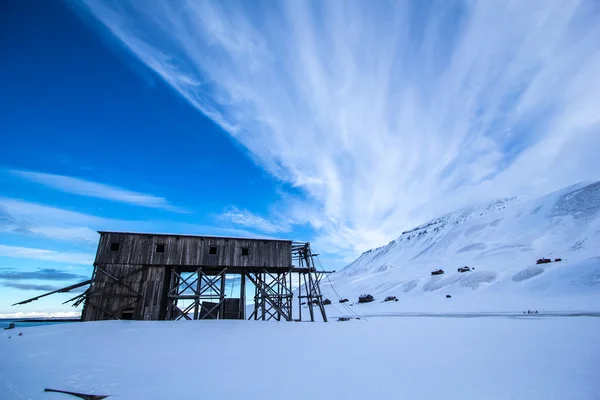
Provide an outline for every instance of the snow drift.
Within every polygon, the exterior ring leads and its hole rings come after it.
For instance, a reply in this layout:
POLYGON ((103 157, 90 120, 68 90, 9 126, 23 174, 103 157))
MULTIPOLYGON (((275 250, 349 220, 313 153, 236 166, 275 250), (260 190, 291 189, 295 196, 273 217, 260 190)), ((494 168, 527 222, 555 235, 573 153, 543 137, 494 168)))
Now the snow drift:
POLYGON ((374 318, 367 321, 312 323, 245 321, 105 321, 24 328, 22 336, 15 336, 16 332, 0 331, 0 400, 27 399, 70 400, 74 397, 42 391, 45 387, 99 395, 111 395, 107 400, 200 399, 346 399, 532 399, 598 399, 600 395, 600 349, 597 338, 600 319, 588 317, 456 318, 409 318, 374 318))

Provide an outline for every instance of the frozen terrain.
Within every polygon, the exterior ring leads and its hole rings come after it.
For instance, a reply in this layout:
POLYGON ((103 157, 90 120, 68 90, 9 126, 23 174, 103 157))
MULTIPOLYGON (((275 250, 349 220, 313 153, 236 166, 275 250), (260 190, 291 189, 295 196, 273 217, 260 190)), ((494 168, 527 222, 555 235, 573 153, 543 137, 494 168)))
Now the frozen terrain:
POLYGON ((600 343, 597 338, 600 327, 600 317, 555 317, 409 318, 372 318, 366 321, 307 323, 247 321, 189 321, 167 322, 109 321, 33 327, 20 330, 24 336, 16 336, 16 331, 0 331, 0 399, 74 399, 67 395, 42 392, 45 387, 79 392, 110 395, 109 399, 178 399, 201 398, 224 399, 490 399, 600 399, 600 343))
POLYGON ((366 252, 351 265, 322 282, 323 291, 334 303, 325 307, 331 320, 340 315, 361 314, 362 320, 324 323, 241 321, 188 321, 166 322, 110 321, 39 326, 0 332, 0 399, 72 399, 64 394, 44 393, 44 388, 108 395, 115 399, 185 399, 190 398, 249 399, 600 399, 600 264, 600 183, 576 185, 533 200, 512 198, 451 213, 409 231, 386 246, 366 252), (377 300, 368 304, 355 304, 360 293, 371 293, 377 300), (534 262, 541 257, 562 258, 561 262, 538 265, 534 262), (475 269, 461 274, 456 268, 467 265, 475 269), (444 268, 444 275, 431 276, 431 270, 444 268), (381 302, 387 296, 396 296, 399 301, 381 302), (522 315, 526 309, 537 310, 540 314, 522 315), (348 303, 338 304, 339 297, 351 299, 348 303))
MULTIPOLYGON (((379 301, 388 296, 395 296, 400 300, 395 303, 360 305, 361 313, 371 313, 383 310, 391 312, 407 312, 520 311, 530 309, 550 311, 600 311, 600 182, 574 185, 535 199, 507 198, 483 206, 464 209, 438 218, 404 233, 397 239, 385 246, 368 251, 347 267, 329 277, 340 296, 355 301, 361 293, 369 293, 379 301), (561 262, 536 265, 536 259, 543 258, 562 258, 561 262), (461 273, 456 270, 464 266, 472 267, 473 271, 461 273), (444 275, 432 276, 431 271, 442 268, 444 275)), ((336 303, 338 298, 325 279, 322 287, 326 297, 336 303)))

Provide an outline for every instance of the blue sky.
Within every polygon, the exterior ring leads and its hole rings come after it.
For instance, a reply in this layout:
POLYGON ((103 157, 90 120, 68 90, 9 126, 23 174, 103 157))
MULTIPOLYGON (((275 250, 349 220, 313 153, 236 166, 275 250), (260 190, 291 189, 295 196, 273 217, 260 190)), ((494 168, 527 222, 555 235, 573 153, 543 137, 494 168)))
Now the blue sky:
POLYGON ((17 309, 9 304, 90 275, 98 229, 274 237, 311 241, 331 268, 340 268, 362 252, 395 239, 402 232, 443 212, 499 197, 537 194, 584 180, 598 179, 600 138, 600 48, 599 5, 593 1, 467 2, 456 1, 348 2, 126 1, 92 0, 31 3, 12 0, 2 2, 0 17, 0 132, 3 144, 0 165, 0 316, 18 312, 51 314, 72 311, 59 303, 69 296, 46 299, 17 309))
POLYGON ((268 236, 310 239, 309 231, 301 226, 278 224, 256 218, 253 227, 252 215, 245 215, 247 209, 259 215, 268 213, 279 192, 291 190, 257 166, 243 149, 214 123, 191 106, 137 61, 113 46, 71 8, 61 2, 38 2, 35 7, 16 1, 5 4, 1 19, 3 61, 1 67, 0 126, 3 142, 0 183, 0 314, 43 310, 54 311, 71 309, 59 306, 59 300, 53 298, 12 309, 10 304, 39 293, 4 285, 40 285, 44 288, 65 286, 79 279, 59 280, 64 271, 85 277, 89 276, 98 236, 97 229, 189 233, 236 236, 268 236), (22 279, 21 274, 48 269, 46 276, 38 275, 36 279, 22 279), (43 255, 40 251, 56 252, 43 255))

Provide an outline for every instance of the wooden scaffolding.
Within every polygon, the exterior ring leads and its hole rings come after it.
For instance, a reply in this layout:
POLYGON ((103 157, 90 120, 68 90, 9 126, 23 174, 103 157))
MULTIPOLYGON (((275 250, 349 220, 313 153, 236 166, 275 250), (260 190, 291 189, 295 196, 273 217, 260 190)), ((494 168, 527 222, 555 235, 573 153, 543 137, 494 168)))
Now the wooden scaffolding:
MULTIPOLYGON (((280 240, 246 239, 200 236, 102 232, 91 280, 56 291, 62 293, 89 283, 89 288, 84 292, 66 301, 76 307, 83 303, 82 322, 110 319, 157 320, 243 319, 287 321, 302 320, 302 306, 308 307, 308 318, 314 322, 319 313, 323 321, 327 321, 320 285, 321 278, 328 272, 317 270, 310 244, 280 240), (254 287, 253 305, 246 300, 247 284, 254 287), (295 299, 299 310, 294 315, 295 299), (229 282, 231 291, 226 290, 229 282)), ((34 301, 42 295, 17 304, 34 301)))
POLYGON ((243 319, 289 321, 293 320, 294 296, 298 301, 298 321, 302 319, 302 306, 306 305, 309 310, 310 321, 315 321, 315 315, 319 313, 326 323, 327 318, 320 287, 320 282, 326 271, 318 271, 315 266, 309 242, 292 245, 292 259, 298 264, 287 269, 277 268, 226 268, 220 269, 201 267, 192 271, 188 268, 176 267, 172 269, 168 296, 166 320, 191 319, 243 319), (226 283, 227 279, 239 281, 240 298, 227 298, 226 283), (247 282, 254 286, 254 303, 250 314, 246 317, 246 290, 247 282), (183 308, 179 304, 182 300, 189 301, 183 308))

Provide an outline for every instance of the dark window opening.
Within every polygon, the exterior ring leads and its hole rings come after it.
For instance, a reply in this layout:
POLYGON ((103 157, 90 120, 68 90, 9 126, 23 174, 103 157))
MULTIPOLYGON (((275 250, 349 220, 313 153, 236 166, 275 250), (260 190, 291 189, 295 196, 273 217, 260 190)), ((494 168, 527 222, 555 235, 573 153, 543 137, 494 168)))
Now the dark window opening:
POLYGON ((155 252, 158 253, 165 253, 165 244, 156 244, 156 248, 155 252))
POLYGON ((112 242, 110 245, 110 251, 113 252, 118 252, 120 249, 120 243, 112 242))
POLYGON ((121 311, 121 320, 131 320, 133 319, 134 309, 126 309, 121 311))
POLYGON ((209 249, 209 254, 212 255, 216 255, 217 253, 217 247, 215 246, 210 246, 209 249))
POLYGON ((245 247, 243 248, 242 249, 242 256, 248 256, 249 254, 249 248, 245 247))

